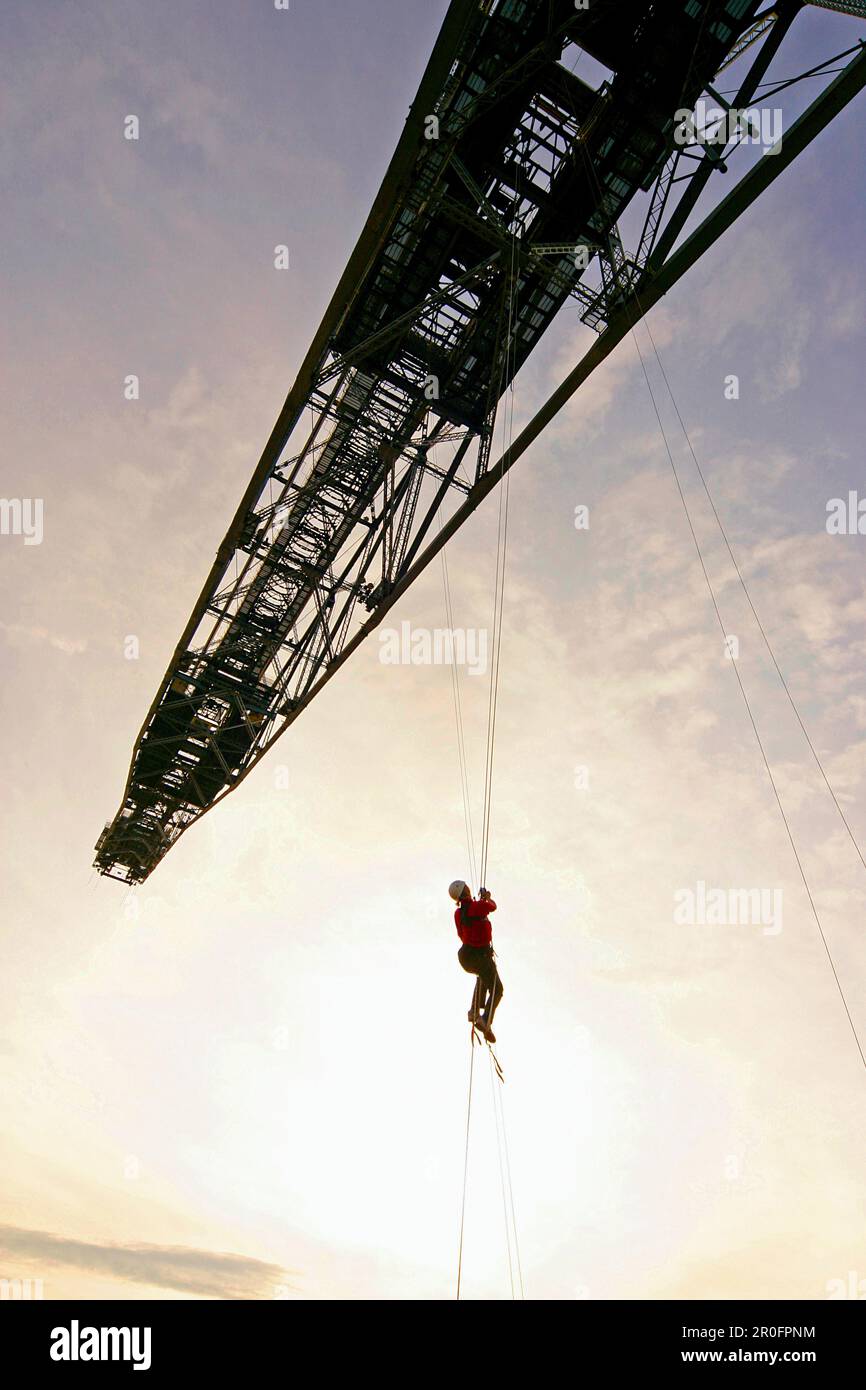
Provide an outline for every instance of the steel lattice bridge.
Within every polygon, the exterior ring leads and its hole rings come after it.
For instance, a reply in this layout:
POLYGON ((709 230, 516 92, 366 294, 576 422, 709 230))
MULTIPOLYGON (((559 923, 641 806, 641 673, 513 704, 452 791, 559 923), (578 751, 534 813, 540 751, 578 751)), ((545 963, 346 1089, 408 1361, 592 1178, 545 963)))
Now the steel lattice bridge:
MULTIPOLYGON (((780 142, 732 182, 729 165, 749 126, 735 114, 771 98, 763 79, 805 4, 791 0, 592 0, 582 9, 571 0, 453 0, 371 212, 253 474, 138 735, 121 807, 98 839, 95 863, 99 872, 132 884, 142 882, 186 829, 239 784, 600 362, 866 84, 866 50, 842 24, 827 23, 850 47, 802 76, 820 76, 831 63, 845 62, 780 142), (580 318, 598 333, 587 353, 499 460, 490 460, 497 402, 560 310, 573 303, 580 318), (704 97, 733 114, 720 133, 692 127, 686 144, 676 114, 704 97), (705 190, 726 174, 732 188, 683 241, 681 237, 705 190), (646 211, 637 249, 627 254, 617 224, 629 207, 646 211), (729 103, 713 87, 719 74, 742 58, 739 92, 729 103), (612 74, 595 87, 571 70, 580 52, 612 74)), ((866 19, 866 3, 830 3, 822 7, 866 19)))

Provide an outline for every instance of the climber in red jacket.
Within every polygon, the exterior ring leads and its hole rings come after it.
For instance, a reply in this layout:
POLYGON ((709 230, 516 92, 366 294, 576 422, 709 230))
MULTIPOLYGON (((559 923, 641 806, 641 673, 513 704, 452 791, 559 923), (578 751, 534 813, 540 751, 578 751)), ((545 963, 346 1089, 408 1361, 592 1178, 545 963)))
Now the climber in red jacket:
POLYGON ((497 970, 492 944, 492 930, 488 915, 497 908, 488 890, 480 888, 478 899, 473 899, 469 886, 462 880, 455 880, 449 887, 449 894, 458 904, 455 914, 455 924, 462 944, 458 952, 458 960, 463 969, 477 977, 468 1019, 493 1044, 496 1040, 491 1027, 494 1014, 503 994, 503 986, 497 970))

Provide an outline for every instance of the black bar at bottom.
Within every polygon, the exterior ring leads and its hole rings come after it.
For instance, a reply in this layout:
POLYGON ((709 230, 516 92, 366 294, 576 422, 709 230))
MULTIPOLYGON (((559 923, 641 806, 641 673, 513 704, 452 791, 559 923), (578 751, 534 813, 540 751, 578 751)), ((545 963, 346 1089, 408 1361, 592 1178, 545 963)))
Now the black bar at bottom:
MULTIPOLYGON (((513 1374, 512 1346, 523 1338, 537 1374, 545 1369, 578 1382, 582 1371, 667 1373, 704 1367, 804 1366, 825 1377, 859 1362, 865 1328, 866 1280, 826 1301, 584 1301, 527 1303, 499 1325, 496 1304, 484 1305, 483 1326, 467 1307, 446 1311, 441 1304, 402 1303, 283 1301, 269 1303, 196 1301, 6 1302, 0 1308, 0 1362, 7 1373, 14 1367, 16 1384, 26 1384, 32 1371, 61 1379, 81 1375, 144 1376, 161 1383, 194 1372, 199 1385, 262 1372, 333 1377, 343 1369, 354 1376, 412 1376, 422 1346, 426 1381, 438 1356, 444 1373, 464 1377, 467 1337, 495 1340, 497 1364, 506 1346, 513 1374)), ((499 1377, 500 1365, 484 1373, 499 1377)))

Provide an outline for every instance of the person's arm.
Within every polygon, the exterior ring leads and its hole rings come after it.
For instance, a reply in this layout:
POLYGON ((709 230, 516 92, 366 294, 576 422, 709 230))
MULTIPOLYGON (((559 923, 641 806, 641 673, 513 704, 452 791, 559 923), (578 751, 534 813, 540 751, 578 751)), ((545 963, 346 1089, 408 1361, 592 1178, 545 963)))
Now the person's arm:
POLYGON ((485 916, 491 912, 496 910, 496 904, 490 894, 489 890, 485 889, 479 889, 479 905, 482 909, 485 916))

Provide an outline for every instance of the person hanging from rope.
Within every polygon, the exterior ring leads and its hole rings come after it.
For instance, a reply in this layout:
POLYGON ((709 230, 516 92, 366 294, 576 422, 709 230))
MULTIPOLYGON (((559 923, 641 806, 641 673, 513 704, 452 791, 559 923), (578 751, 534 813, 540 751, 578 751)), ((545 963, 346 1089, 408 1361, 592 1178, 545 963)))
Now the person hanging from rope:
POLYGON ((504 992, 497 968, 492 943, 492 929, 488 915, 497 909, 488 889, 480 888, 478 899, 473 899, 470 887, 461 879, 451 883, 448 890, 450 897, 458 903, 455 913, 455 923, 461 943, 458 953, 458 960, 463 970, 477 977, 468 1019, 484 1036, 489 1043, 495 1043, 496 1039, 491 1026, 494 1014, 504 992))

